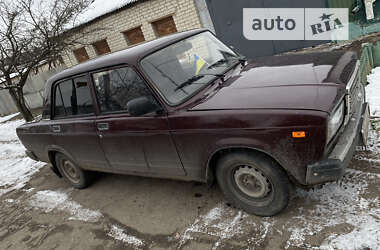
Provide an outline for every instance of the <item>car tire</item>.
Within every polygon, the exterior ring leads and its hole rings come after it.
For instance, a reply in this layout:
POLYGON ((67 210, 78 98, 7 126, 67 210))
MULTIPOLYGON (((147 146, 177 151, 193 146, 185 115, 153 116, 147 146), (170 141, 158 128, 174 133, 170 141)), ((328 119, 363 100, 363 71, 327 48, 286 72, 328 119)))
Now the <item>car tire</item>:
POLYGON ((59 171, 66 181, 71 184, 74 188, 79 189, 83 189, 89 186, 91 182, 93 174, 91 172, 85 171, 80 168, 69 158, 63 154, 61 153, 56 153, 55 158, 55 162, 59 171))
POLYGON ((265 155, 246 152, 237 152, 223 155, 217 162, 216 176, 218 183, 227 200, 234 206, 252 214, 260 216, 272 216, 277 214, 285 209, 289 202, 291 185, 288 177, 285 171, 272 159, 265 155))

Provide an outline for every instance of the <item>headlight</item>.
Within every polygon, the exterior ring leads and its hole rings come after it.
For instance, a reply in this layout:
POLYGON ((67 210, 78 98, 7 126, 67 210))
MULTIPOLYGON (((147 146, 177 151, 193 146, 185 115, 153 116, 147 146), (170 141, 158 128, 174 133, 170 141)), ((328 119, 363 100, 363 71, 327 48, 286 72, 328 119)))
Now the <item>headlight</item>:
POLYGON ((331 142, 330 141, 337 132, 339 129, 344 119, 344 103, 343 101, 340 105, 334 112, 330 117, 328 122, 327 137, 327 142, 331 142))

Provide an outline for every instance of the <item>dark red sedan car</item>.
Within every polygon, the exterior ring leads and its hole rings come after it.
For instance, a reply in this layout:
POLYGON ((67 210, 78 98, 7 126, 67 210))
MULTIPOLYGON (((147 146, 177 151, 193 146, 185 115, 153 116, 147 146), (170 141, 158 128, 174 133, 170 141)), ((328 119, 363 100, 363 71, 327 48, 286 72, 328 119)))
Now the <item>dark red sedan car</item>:
POLYGON ((283 210, 288 204, 291 184, 307 186, 336 180, 342 176, 356 146, 361 142, 366 142, 368 123, 368 106, 365 102, 365 92, 360 80, 358 59, 354 53, 333 52, 277 56, 248 60, 235 52, 206 30, 193 30, 158 39, 83 63, 59 73, 47 81, 43 115, 40 121, 25 124, 17 128, 18 135, 27 150, 27 154, 33 159, 51 163, 53 171, 66 179, 76 188, 85 188, 90 182, 92 172, 97 171, 208 182, 216 180, 228 200, 237 207, 251 213, 263 216, 273 215, 283 210))

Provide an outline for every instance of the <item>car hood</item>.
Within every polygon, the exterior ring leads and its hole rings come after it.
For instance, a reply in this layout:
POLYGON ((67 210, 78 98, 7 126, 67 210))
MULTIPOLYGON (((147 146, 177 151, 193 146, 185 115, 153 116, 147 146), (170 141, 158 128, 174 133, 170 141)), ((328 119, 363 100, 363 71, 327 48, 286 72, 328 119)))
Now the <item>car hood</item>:
POLYGON ((218 87, 209 92, 192 107, 191 110, 241 109, 300 109, 317 110, 330 112, 337 102, 341 99, 345 92, 345 86, 349 80, 355 67, 357 60, 356 54, 352 52, 326 52, 266 57, 249 61, 245 67, 238 68, 231 72, 229 78, 218 87))

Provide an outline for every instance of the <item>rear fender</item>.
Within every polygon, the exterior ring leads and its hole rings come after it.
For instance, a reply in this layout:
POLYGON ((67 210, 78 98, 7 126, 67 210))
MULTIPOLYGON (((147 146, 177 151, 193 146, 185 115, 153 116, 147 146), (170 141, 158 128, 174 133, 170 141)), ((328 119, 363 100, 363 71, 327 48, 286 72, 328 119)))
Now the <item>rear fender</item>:
POLYGON ((67 158, 68 157, 71 161, 76 162, 74 157, 68 152, 62 148, 56 145, 51 145, 46 148, 46 152, 48 152, 48 157, 52 165, 51 168, 54 173, 59 177, 62 178, 62 175, 59 170, 55 161, 55 156, 54 158, 51 154, 51 152, 56 152, 64 154, 67 158))

